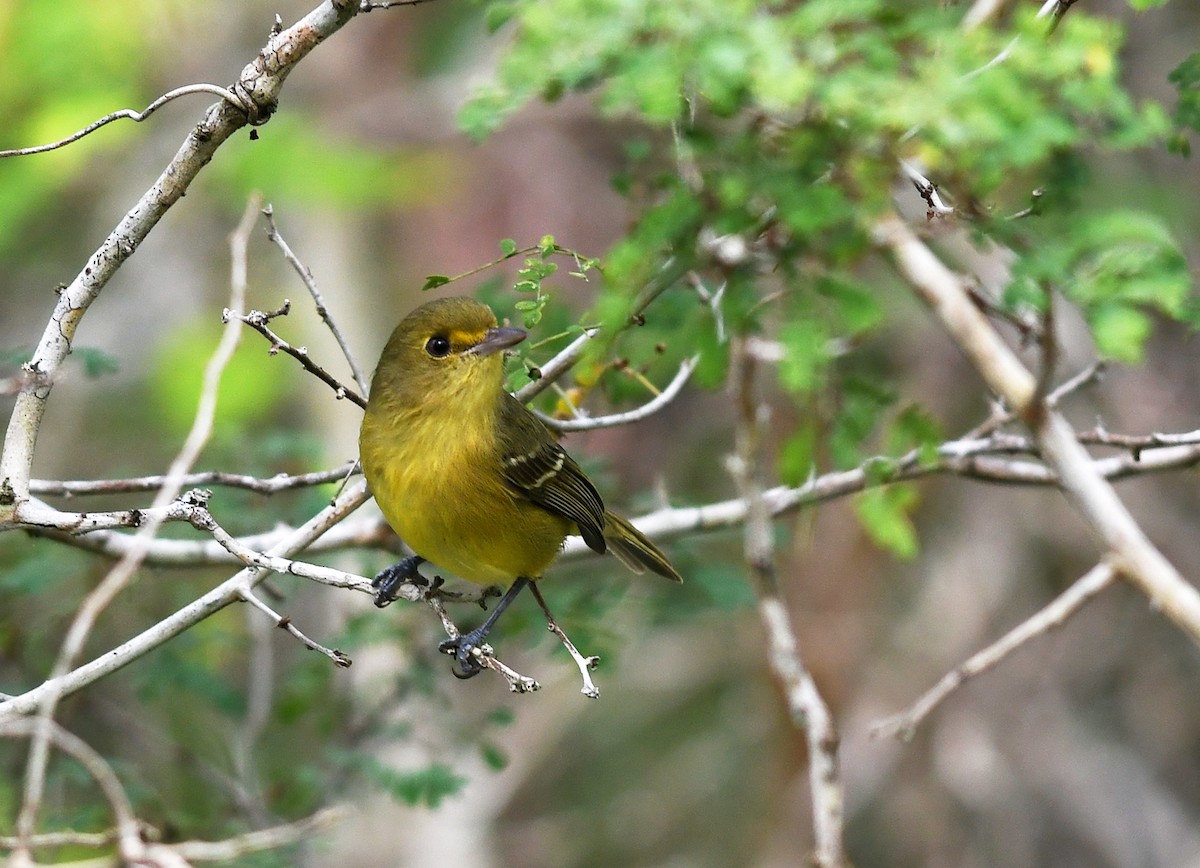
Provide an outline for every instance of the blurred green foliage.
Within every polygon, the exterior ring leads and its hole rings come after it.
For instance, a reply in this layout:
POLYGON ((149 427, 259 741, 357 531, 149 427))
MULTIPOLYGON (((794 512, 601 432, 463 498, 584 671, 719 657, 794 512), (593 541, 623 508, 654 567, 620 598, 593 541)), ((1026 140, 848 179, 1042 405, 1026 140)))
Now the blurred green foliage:
MULTIPOLYGON (((557 0, 550 2, 493 2, 488 21, 511 39, 493 83, 482 86, 460 114, 463 129, 483 138, 528 102, 574 91, 590 92, 605 115, 642 126, 619 186, 638 211, 637 223, 603 258, 604 286, 589 318, 616 327, 626 322, 635 297, 649 286, 670 286, 643 325, 619 339, 620 351, 640 365, 650 361, 649 346, 664 347, 667 364, 701 348, 700 384, 720 384, 728 358, 721 332, 766 335, 783 348, 777 381, 807 419, 784 441, 779 456, 780 473, 794 483, 815 469, 851 467, 897 447, 897 435, 913 419, 897 411, 885 354, 875 353, 897 285, 878 273, 870 229, 896 196, 897 160, 914 161, 941 185, 982 239, 990 235, 1022 252, 1006 305, 1039 308, 1049 287, 1079 307, 1091 325, 1099 355, 1137 362, 1157 316, 1200 323, 1186 263, 1160 217, 1138 211, 1093 212, 1078 203, 1093 179, 1079 157, 1163 144, 1171 129, 1167 111, 1155 103, 1136 105, 1120 82, 1121 27, 1074 7, 1054 30, 1023 6, 1006 26, 961 31, 961 9, 952 4, 825 0, 797 4, 718 0, 557 0), (683 279, 689 273, 721 300, 706 309, 683 279), (743 253, 721 259, 720 238, 739 238, 743 253), (1010 220, 1038 189, 1036 214, 1010 220), (691 304, 671 304, 671 295, 691 295, 691 304)), ((914 489, 899 488, 862 497, 856 510, 872 539, 901 557, 917 551, 909 515, 918 502, 914 489)), ((1188 98, 1196 79, 1185 62, 1172 76, 1188 98)), ((929 445, 937 426, 931 420, 919 442, 929 445)), ((1190 118, 1187 98, 1176 117, 1190 118)))

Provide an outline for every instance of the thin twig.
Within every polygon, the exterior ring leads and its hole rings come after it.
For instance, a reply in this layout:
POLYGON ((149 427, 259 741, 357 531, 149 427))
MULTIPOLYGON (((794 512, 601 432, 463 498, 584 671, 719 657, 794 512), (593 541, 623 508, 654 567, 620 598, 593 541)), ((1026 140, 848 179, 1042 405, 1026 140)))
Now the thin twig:
POLYGON ((296 638, 310 650, 315 650, 328 657, 339 667, 347 668, 352 665, 352 659, 342 651, 328 648, 316 642, 304 634, 295 626, 290 617, 280 615, 273 610, 250 589, 241 589, 240 597, 264 613, 273 620, 275 626, 285 630, 291 635, 296 638))
POLYGON ((556 635, 576 664, 580 672, 583 683, 581 693, 589 698, 599 698, 600 692, 591 677, 591 671, 599 664, 600 658, 596 656, 583 656, 562 629, 550 611, 537 583, 531 583, 530 588, 545 616, 548 630, 556 635))
POLYGON ((268 204, 263 210, 268 229, 268 238, 279 247, 284 257, 297 273, 313 298, 318 314, 336 340, 350 368, 359 392, 364 395, 369 392, 369 384, 361 368, 355 359, 343 334, 330 315, 324 299, 317 286, 312 271, 299 260, 277 229, 274 218, 272 205, 268 204))
MULTIPOLYGON (((101 848, 110 846, 117 840, 118 832, 115 828, 100 832, 82 832, 67 830, 34 834, 26 843, 31 850, 67 847, 78 847, 101 848)), ((14 836, 0 836, 0 850, 15 850, 18 846, 18 838, 14 836)), ((8 724, 0 724, 1 734, 8 724)))
POLYGON ((937 186, 920 172, 908 161, 901 159, 899 163, 902 171, 909 179, 927 205, 927 211, 926 216, 928 220, 952 216, 956 213, 955 208, 947 204, 942 200, 937 186))
MULTIPOLYGON (((50 677, 51 681, 61 678, 73 667, 100 613, 132 582, 145 554, 146 545, 158 532, 164 522, 156 514, 138 528, 133 546, 83 602, 69 627, 50 677)), ((160 510, 176 499, 181 488, 178 480, 190 470, 211 434, 221 377, 238 344, 240 329, 228 325, 205 369, 201 393, 192 426, 182 447, 168 469, 167 481, 154 498, 151 509, 160 510)), ((60 696, 49 693, 38 710, 42 728, 32 741, 26 769, 23 802, 17 821, 17 835, 26 840, 33 832, 43 793, 50 727, 60 696)), ((246 293, 246 246, 260 203, 253 196, 239 225, 231 237, 231 304, 241 305, 246 293)))
POLYGON ((682 364, 672 381, 658 394, 645 404, 632 410, 599 417, 584 417, 568 419, 557 419, 539 412, 535 414, 551 429, 562 432, 577 432, 626 425, 647 418, 670 404, 678 395, 686 383, 698 362, 698 356, 694 356, 682 364))
POLYGON ((233 861, 256 852, 283 847, 315 836, 329 829, 349 816, 351 812, 347 806, 334 806, 321 810, 309 817, 293 822, 236 836, 225 840, 212 842, 195 840, 181 842, 170 845, 170 850, 189 862, 233 861))
POLYGON ((271 316, 260 311, 252 311, 244 315, 236 309, 226 309, 223 314, 223 321, 228 322, 235 319, 249 326, 262 335, 271 343, 268 353, 273 355, 281 350, 299 361, 302 367, 332 388, 338 399, 346 398, 365 410, 366 400, 358 392, 342 383, 322 367, 313 362, 306 347, 294 347, 270 329, 265 323, 271 316))
POLYGON ((360 5, 361 12, 370 12, 374 10, 396 8, 400 7, 421 5, 428 2, 433 2, 433 0, 361 0, 360 5))
POLYGON ((197 93, 205 93, 217 95, 242 111, 246 112, 246 106, 234 91, 229 88, 207 83, 196 83, 171 90, 153 101, 141 112, 131 109, 122 109, 104 116, 78 131, 67 137, 52 143, 35 146, 0 151, 0 158, 38 154, 57 149, 81 139, 111 122, 121 119, 129 119, 139 123, 145 120, 159 108, 169 102, 179 97, 197 93))
POLYGON ((912 737, 916 729, 934 709, 952 693, 972 678, 993 668, 1010 654, 1031 640, 1061 626, 1086 603, 1114 582, 1118 573, 1108 561, 1102 561, 1041 610, 1012 629, 997 641, 973 655, 950 671, 905 711, 877 723, 871 728, 871 737, 894 737, 907 741, 912 737))
MULTIPOLYGON (((471 653, 476 663, 497 673, 508 683, 510 691, 521 694, 534 692, 540 689, 540 683, 534 679, 521 674, 496 658, 490 645, 485 644, 471 648, 471 653)), ((450 618, 438 594, 425 594, 425 600, 432 610, 437 614, 448 637, 453 640, 459 638, 461 632, 450 618)))
MULTIPOLYGON (((270 477, 258 477, 221 471, 209 471, 186 474, 179 480, 181 487, 221 486, 248 490, 260 494, 274 494, 299 488, 339 482, 355 469, 357 462, 352 461, 335 468, 303 474, 280 473, 270 477)), ((75 496, 156 491, 162 488, 168 479, 166 475, 150 475, 141 477, 103 480, 30 480, 30 493, 39 495, 75 496)))

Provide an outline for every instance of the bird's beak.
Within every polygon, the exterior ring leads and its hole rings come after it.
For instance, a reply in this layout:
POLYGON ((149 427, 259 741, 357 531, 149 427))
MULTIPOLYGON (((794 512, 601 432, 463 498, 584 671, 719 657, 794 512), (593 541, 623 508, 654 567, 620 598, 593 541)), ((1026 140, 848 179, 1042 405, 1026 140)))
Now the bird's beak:
POLYGON ((481 356, 486 356, 498 351, 504 350, 522 341, 527 337, 527 333, 522 329, 506 327, 497 327, 486 330, 483 339, 465 351, 463 355, 470 354, 481 356))

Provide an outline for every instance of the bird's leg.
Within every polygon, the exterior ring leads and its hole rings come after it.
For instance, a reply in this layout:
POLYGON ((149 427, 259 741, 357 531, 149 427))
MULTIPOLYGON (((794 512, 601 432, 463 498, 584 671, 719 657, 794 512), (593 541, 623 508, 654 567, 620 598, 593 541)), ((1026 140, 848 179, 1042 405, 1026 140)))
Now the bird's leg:
POLYGON ((426 560, 416 554, 403 559, 379 572, 372 581, 371 586, 376 589, 374 604, 382 609, 398 598, 398 589, 405 583, 421 584, 425 583, 425 579, 418 573, 418 566, 426 560))
POLYGON ((497 620, 512 602, 531 581, 527 578, 519 576, 480 626, 455 638, 444 640, 439 645, 439 651, 452 655, 459 664, 459 669, 451 669, 454 675, 462 679, 470 678, 479 673, 482 668, 473 655, 474 649, 481 647, 497 620))

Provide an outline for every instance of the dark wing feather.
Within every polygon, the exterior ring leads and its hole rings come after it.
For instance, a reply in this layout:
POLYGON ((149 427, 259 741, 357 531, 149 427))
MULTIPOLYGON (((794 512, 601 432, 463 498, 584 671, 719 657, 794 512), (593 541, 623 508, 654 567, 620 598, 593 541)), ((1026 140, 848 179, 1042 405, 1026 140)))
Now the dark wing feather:
POLYGON ((514 398, 505 394, 500 406, 497 430, 501 451, 502 471, 507 483, 530 501, 550 512, 560 515, 574 522, 587 545, 597 552, 605 552, 607 548, 604 535, 605 511, 603 503, 595 488, 576 463, 555 440, 543 423, 514 398))

